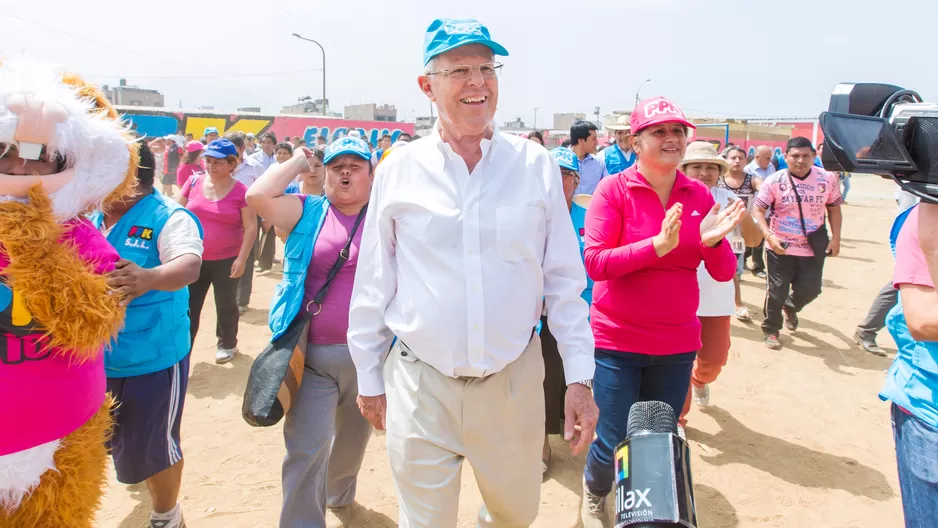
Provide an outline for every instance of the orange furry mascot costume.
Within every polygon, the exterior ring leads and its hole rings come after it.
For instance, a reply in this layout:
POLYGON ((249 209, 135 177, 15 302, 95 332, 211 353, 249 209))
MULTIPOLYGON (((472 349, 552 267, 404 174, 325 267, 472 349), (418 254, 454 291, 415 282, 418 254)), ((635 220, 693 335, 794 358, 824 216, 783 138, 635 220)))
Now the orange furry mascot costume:
POLYGON ((113 108, 99 90, 72 75, 58 76, 52 71, 24 61, 8 61, 0 64, 0 301, 0 528, 90 528, 106 482, 106 442, 111 428, 110 399, 106 396, 102 349, 121 327, 124 314, 117 297, 108 294, 105 277, 119 257, 83 214, 131 193, 138 161, 136 150, 113 108))

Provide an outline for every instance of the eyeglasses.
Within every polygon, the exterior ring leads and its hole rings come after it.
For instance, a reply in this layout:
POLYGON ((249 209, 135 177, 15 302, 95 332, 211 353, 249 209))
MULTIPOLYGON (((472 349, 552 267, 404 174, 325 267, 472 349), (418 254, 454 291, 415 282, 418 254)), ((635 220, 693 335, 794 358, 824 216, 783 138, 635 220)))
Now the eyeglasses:
POLYGON ((467 65, 455 65, 450 68, 442 69, 435 72, 427 72, 427 75, 440 75, 458 81, 468 80, 477 69, 485 79, 489 79, 497 77, 500 72, 503 65, 501 63, 491 62, 477 66, 467 65))
POLYGON ((578 181, 579 180, 579 176, 578 172, 567 169, 561 169, 562 176, 565 177, 571 177, 578 181))

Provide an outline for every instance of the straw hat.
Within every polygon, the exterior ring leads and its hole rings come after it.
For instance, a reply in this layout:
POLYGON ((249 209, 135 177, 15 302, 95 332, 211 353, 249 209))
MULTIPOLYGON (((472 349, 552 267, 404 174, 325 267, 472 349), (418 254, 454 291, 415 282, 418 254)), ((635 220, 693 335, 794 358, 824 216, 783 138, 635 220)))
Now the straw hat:
POLYGON ((711 163, 719 166, 721 171, 721 175, 727 171, 729 166, 726 160, 718 155, 716 148, 712 143, 704 141, 696 141, 691 143, 687 146, 684 159, 682 162, 682 167, 692 163, 711 163))
POLYGON ((606 126, 607 129, 617 131, 622 130, 631 131, 630 116, 626 115, 620 115, 617 119, 616 124, 612 125, 606 126))

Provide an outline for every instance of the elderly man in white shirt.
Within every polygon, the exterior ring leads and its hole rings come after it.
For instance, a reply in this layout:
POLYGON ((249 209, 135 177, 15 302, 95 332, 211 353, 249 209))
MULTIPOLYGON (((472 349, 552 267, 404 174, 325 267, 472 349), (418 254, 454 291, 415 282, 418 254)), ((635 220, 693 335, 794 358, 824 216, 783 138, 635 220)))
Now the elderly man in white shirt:
POLYGON ((456 526, 462 460, 471 462, 484 502, 478 526, 528 526, 536 519, 539 503, 545 416, 543 388, 544 368, 536 327, 546 301, 549 325, 559 344, 567 383, 564 436, 576 455, 589 445, 599 415, 590 390, 594 367, 594 344, 588 321, 588 306, 579 295, 587 283, 564 197, 559 167, 546 150, 532 142, 499 132, 493 123, 498 97, 498 64, 493 56, 508 54, 477 21, 443 19, 432 22, 425 38, 425 73, 417 79, 422 90, 440 109, 435 131, 389 157, 378 168, 365 223, 349 317, 348 344, 358 372, 359 404, 363 415, 378 429, 387 428, 388 452, 399 496, 401 528, 456 526))

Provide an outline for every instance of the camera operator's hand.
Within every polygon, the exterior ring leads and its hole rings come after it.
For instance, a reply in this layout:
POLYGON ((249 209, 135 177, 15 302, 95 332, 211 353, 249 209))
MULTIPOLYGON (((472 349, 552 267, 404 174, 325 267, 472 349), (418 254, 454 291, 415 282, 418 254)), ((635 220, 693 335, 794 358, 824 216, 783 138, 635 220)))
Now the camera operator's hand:
POLYGON ((836 257, 839 255, 840 249, 840 239, 834 236, 830 241, 826 252, 829 256, 836 257))
POLYGON ((778 255, 784 255, 786 251, 781 242, 779 238, 773 233, 770 233, 765 239, 765 243, 768 248, 778 255))

